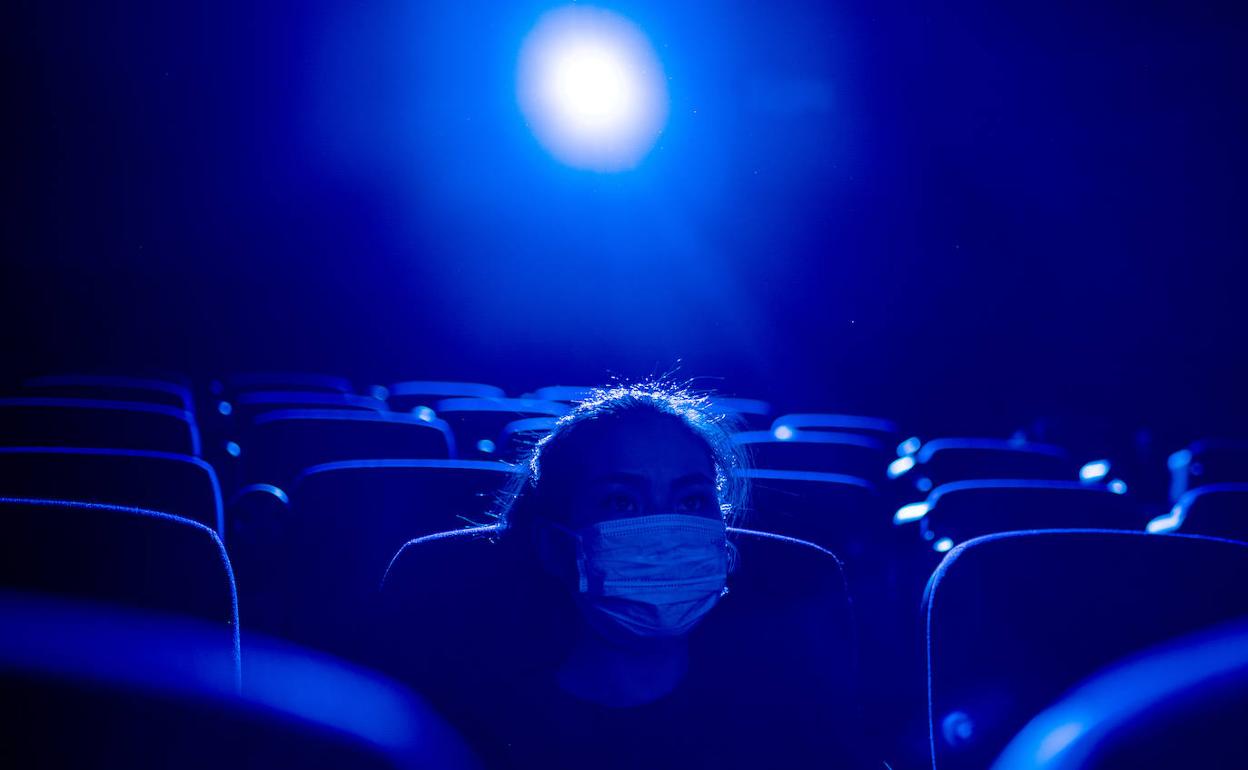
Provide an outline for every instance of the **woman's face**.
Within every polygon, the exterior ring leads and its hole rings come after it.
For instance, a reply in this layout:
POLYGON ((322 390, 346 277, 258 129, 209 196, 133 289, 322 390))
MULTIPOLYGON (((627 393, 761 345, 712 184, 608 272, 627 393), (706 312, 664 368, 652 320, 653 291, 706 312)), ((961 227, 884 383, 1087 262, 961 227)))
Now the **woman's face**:
POLYGON ((718 519, 722 517, 715 488, 715 469, 706 445, 677 419, 658 415, 642 415, 608 423, 588 432, 578 444, 571 477, 567 526, 572 529, 579 529, 605 521, 659 514, 677 513, 718 519))

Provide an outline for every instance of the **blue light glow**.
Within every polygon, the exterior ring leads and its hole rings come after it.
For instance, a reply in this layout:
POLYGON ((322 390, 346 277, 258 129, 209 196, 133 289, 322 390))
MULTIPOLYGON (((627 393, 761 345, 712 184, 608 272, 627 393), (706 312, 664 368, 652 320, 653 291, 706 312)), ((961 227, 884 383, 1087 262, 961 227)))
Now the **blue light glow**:
POLYGON ((425 422, 431 422, 436 416, 434 410, 426 406, 418 406, 412 409, 412 414, 418 419, 425 422))
POLYGON ((794 433, 793 429, 786 425, 779 425, 773 431, 773 436, 778 440, 782 441, 789 440, 793 437, 794 433))
POLYGON ((922 445, 921 440, 917 437, 913 436, 901 442, 897 447, 897 452, 898 456, 912 455, 918 452, 922 445))
POLYGON ((218 412, 222 415, 227 416, 232 413, 232 406, 230 402, 226 401, 220 401, 217 406, 218 412))
POLYGON ((915 460, 913 456, 909 455, 900 457, 889 464, 887 473, 889 478, 896 479, 903 475, 915 466, 915 460))
POLYGON ((1146 531, 1155 534, 1171 532, 1177 530, 1180 526, 1184 518, 1183 506, 1179 504, 1173 507, 1168 513, 1157 517, 1148 522, 1146 526, 1146 531))
POLYGON ((490 454, 494 453, 496 449, 495 443, 488 439, 482 439, 477 442, 476 446, 478 450, 483 453, 490 454))
POLYGON ((1095 460, 1087 463, 1080 468, 1079 473, 1080 480, 1086 482, 1093 482, 1102 480, 1108 475, 1111 465, 1108 460, 1095 460))
POLYGON ((927 477, 921 477, 916 482, 916 488, 921 492, 930 492, 933 488, 933 483, 931 479, 927 477))
POLYGON ((369 388, 368 393, 372 398, 383 401, 387 400, 390 394, 388 389, 386 387, 379 385, 374 385, 369 388))
POLYGON ((917 521, 925 516, 930 511, 930 505, 926 502, 917 502, 900 507, 895 514, 893 519, 895 524, 900 524, 917 521))
POLYGON ((1128 488, 1126 482, 1120 479, 1115 479, 1110 481, 1107 486, 1110 492, 1119 495, 1127 494, 1128 488))
POLYGON ((227 442, 225 447, 228 454, 233 457, 238 457, 241 453, 241 448, 239 444, 233 441, 227 442))
POLYGON ((945 553, 952 549, 954 545, 952 539, 945 537, 938 540, 933 544, 933 548, 936 552, 945 553))
POLYGON ((624 17, 602 9, 577 5, 561 8, 543 15, 524 42, 519 56, 517 96, 523 115, 539 141, 560 161, 575 167, 602 172, 615 172, 635 167, 653 147, 668 117, 668 96, 663 69, 650 43, 638 27, 624 17))

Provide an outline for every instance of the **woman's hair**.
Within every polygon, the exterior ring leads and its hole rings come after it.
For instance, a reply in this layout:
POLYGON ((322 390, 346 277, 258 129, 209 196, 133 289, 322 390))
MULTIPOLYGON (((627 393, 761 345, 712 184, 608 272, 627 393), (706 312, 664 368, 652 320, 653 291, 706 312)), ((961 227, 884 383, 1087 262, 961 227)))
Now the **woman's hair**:
POLYGON ((707 394, 693 392, 684 386, 661 379, 595 388, 568 413, 559 419, 552 431, 536 442, 520 470, 501 494, 493 516, 503 531, 527 530, 537 516, 566 509, 568 502, 566 485, 550 478, 567 465, 567 448, 571 437, 591 425, 643 415, 667 418, 677 421, 705 445, 714 466, 717 499, 724 519, 731 527, 741 522, 747 502, 748 485, 741 472, 747 468, 747 455, 732 439, 733 417, 717 412, 707 394))

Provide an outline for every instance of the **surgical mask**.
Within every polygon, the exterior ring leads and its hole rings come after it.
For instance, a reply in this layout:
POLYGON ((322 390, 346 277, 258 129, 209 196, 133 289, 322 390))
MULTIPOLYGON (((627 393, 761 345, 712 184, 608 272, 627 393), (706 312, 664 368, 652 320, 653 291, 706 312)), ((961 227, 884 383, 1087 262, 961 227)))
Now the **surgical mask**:
POLYGON ((726 583, 730 565, 730 547, 724 521, 685 514, 660 514, 601 522, 578 531, 563 529, 576 539, 578 600, 587 611, 641 638, 671 638, 687 634, 727 591, 726 583))

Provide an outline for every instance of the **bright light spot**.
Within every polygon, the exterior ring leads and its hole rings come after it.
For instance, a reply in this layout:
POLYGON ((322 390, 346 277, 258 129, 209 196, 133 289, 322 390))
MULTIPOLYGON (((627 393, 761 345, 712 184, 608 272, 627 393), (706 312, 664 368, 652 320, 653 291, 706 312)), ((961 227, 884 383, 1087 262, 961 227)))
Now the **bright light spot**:
POLYGON ((386 401, 389 397, 389 391, 386 387, 379 385, 374 385, 369 388, 369 394, 371 397, 381 401, 386 401))
POLYGON ((1182 509, 1177 505, 1172 508, 1170 512, 1153 519, 1147 524, 1146 531, 1153 534, 1170 532, 1179 528, 1183 518, 1182 509))
POLYGON ((947 744, 951 746, 959 746, 967 744, 974 735, 974 722, 967 713, 960 711, 954 711, 945 716, 941 723, 941 732, 947 744))
POLYGON ((915 466, 915 460, 913 456, 909 455, 900 457, 889 464, 887 473, 889 478, 895 479, 903 475, 915 466))
POLYGON ((654 145, 667 119, 668 101, 665 78, 655 51, 640 29, 626 18, 603 9, 577 5, 554 10, 542 16, 521 47, 518 70, 518 101, 524 116, 540 142, 559 160, 572 166, 602 172, 619 171, 635 167, 654 145))
POLYGON ((218 412, 222 415, 227 416, 232 413, 232 406, 230 402, 226 401, 220 401, 217 406, 218 412))
POLYGON ((418 406, 412 409, 412 414, 421 421, 430 422, 436 417, 434 410, 426 406, 418 406))
POLYGON ((930 511, 930 505, 926 502, 918 502, 909 504, 901 507, 895 514, 893 519, 895 524, 901 524, 918 520, 924 517, 930 511))
POLYGON ((1041 741, 1036 754, 1037 763, 1047 763, 1059 753, 1072 744, 1084 732, 1084 726, 1076 722, 1061 724, 1049 732, 1041 741))
POLYGON ((1115 479, 1110 481, 1107 486, 1110 492, 1115 494, 1122 495, 1128 491, 1127 483, 1120 479, 1115 479))
POLYGON ((927 477, 921 477, 916 482, 916 488, 921 492, 929 492, 933 487, 933 483, 931 479, 927 477))
POLYGON ((238 457, 241 453, 241 448, 239 444, 233 441, 226 442, 226 452, 233 457, 238 457))
POLYGON ((1110 462, 1107 460, 1097 460, 1084 464, 1079 471, 1079 477, 1081 481, 1088 482, 1093 482, 1102 480, 1107 476, 1110 470, 1110 462))
POLYGON ((1193 456, 1191 451, 1187 449, 1182 449, 1170 455, 1167 461, 1169 470, 1176 471, 1188 465, 1191 461, 1193 456))
POLYGON ((917 437, 910 437, 900 443, 897 447, 897 452, 898 456, 902 456, 911 455, 917 453, 921 447, 921 440, 917 437))
POLYGON ((947 552, 953 548, 954 544, 951 538, 946 537, 938 540, 933 544, 933 547, 936 552, 943 553, 947 552))
POLYGON ((794 433, 793 429, 787 425, 781 425, 774 428, 773 435, 777 440, 784 441, 789 440, 793 437, 794 433))
POLYGON ((494 442, 488 439, 480 439, 476 445, 478 450, 483 453, 490 454, 494 453, 496 448, 494 442))

